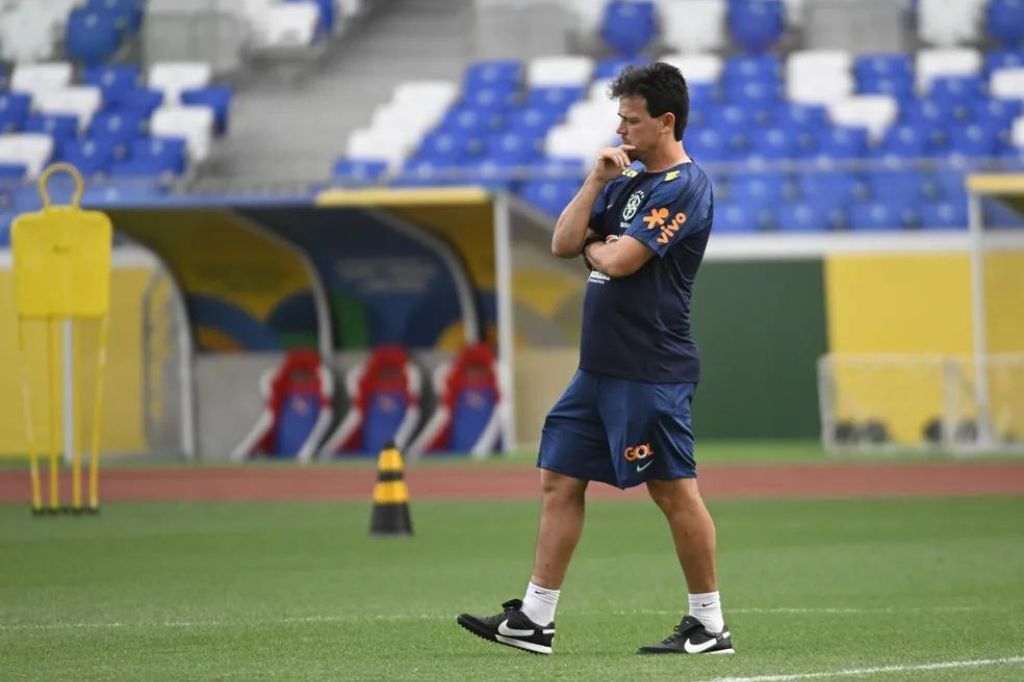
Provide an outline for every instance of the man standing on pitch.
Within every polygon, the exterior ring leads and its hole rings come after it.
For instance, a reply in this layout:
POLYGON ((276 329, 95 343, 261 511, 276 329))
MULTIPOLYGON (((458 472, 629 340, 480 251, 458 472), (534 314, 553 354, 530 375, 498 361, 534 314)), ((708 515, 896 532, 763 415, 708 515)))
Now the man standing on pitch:
POLYGON ((586 485, 595 480, 622 488, 643 484, 667 519, 689 591, 689 613, 662 643, 640 647, 637 653, 733 653, 731 636, 723 621, 716 576, 714 524, 697 488, 690 407, 699 377, 699 357, 689 329, 690 297, 713 222, 713 191, 707 176, 687 155, 681 143, 690 107, 686 82, 676 67, 656 63, 623 71, 609 89, 619 103, 621 146, 601 150, 584 184, 559 217, 552 240, 552 252, 563 259, 582 255, 591 270, 585 295, 579 369, 544 422, 539 455, 543 501, 533 572, 523 600, 506 601, 503 613, 486 617, 459 615, 458 624, 482 638, 536 653, 551 654, 555 628, 554 615, 563 580, 583 527, 586 485))

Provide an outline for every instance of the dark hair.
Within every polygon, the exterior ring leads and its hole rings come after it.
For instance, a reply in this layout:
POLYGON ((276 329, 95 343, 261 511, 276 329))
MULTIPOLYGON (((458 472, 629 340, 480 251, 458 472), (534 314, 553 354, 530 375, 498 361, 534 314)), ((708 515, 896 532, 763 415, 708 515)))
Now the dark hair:
POLYGON ((661 62, 656 62, 645 66, 627 67, 611 82, 609 89, 611 98, 638 96, 645 97, 648 114, 655 117, 671 112, 675 115, 675 139, 681 141, 688 120, 689 104, 689 96, 686 81, 677 67, 661 62))

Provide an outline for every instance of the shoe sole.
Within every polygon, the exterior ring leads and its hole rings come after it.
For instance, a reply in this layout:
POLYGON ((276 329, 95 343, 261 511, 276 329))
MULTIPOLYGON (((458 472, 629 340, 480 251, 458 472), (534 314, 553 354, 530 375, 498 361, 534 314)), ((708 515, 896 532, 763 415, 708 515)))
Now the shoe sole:
POLYGON ((636 655, 664 655, 668 654, 697 655, 728 655, 735 654, 735 649, 731 648, 719 650, 709 651, 694 654, 684 651, 672 650, 658 650, 652 651, 638 650, 636 655))
POLYGON ((458 624, 464 629, 482 639, 503 645, 536 655, 549 655, 553 653, 552 648, 530 642, 525 642, 499 635, 493 634, 472 619, 460 616, 457 619, 458 624))

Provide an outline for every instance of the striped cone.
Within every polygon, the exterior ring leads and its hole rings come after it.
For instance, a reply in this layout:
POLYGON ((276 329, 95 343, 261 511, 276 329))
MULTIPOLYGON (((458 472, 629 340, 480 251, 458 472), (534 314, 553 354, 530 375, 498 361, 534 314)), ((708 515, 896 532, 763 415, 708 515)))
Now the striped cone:
POLYGON ((380 454, 378 462, 378 476, 374 491, 374 502, 371 520, 371 535, 379 536, 388 535, 413 535, 408 501, 409 495, 403 472, 404 465, 400 451, 394 445, 385 447, 380 454))

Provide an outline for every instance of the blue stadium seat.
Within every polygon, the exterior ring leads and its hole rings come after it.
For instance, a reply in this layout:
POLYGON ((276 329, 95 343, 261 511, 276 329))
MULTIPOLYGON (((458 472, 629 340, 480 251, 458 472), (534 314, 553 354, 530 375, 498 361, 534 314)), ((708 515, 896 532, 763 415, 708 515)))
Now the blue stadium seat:
POLYGON ((1013 121, 1024 112, 1024 103, 1019 100, 985 98, 974 102, 972 117, 975 122, 986 127, 1000 129, 1009 128, 1013 121))
POLYGON ((474 108, 456 107, 447 111, 437 130, 470 136, 483 136, 495 129, 495 120, 504 121, 490 112, 474 108))
POLYGON ((483 111, 501 111, 517 104, 517 92, 498 87, 489 87, 463 91, 461 103, 461 107, 483 111))
POLYGON ((436 162, 415 157, 406 161, 400 174, 391 181, 391 187, 426 187, 459 185, 466 184, 466 170, 461 166, 456 164, 436 162))
POLYGON ((793 192, 786 174, 775 172, 748 171, 736 173, 730 179, 730 193, 733 202, 749 201, 768 205, 782 201, 793 192))
POLYGON ((512 112, 507 119, 507 131, 523 134, 543 135, 561 119, 562 115, 557 111, 540 107, 526 106, 512 112))
POLYGON ((116 101, 116 95, 139 87, 141 80, 141 71, 138 65, 132 64, 115 65, 89 68, 84 71, 83 78, 84 84, 98 87, 103 91, 104 101, 108 103, 116 101))
POLYGON ((748 55, 738 55, 727 58, 723 67, 722 80, 726 82, 741 80, 752 80, 782 82, 782 62, 776 54, 748 55))
POLYGON ((999 50, 991 50, 985 54, 984 63, 984 70, 986 75, 997 69, 1008 68, 1015 68, 1024 67, 1024 50, 1020 49, 1003 49, 999 50))
POLYGON ((1018 46, 1024 39, 1024 2, 1020 0, 989 0, 986 10, 986 27, 988 36, 998 43, 1008 46, 1018 46))
POLYGON ((602 39, 614 54, 625 57, 635 57, 652 41, 657 29, 657 23, 654 3, 648 0, 612 0, 605 4, 600 29, 602 39))
POLYGON ((806 104, 785 102, 778 105, 773 112, 773 121, 777 126, 815 133, 831 126, 827 110, 823 105, 806 104))
POLYGON ((154 171, 156 175, 182 175, 187 168, 188 158, 186 139, 174 137, 151 137, 136 140, 132 145, 131 152, 131 159, 140 167, 148 167, 154 171))
POLYGON ((543 142, 543 137, 510 132, 492 136, 487 140, 486 153, 487 158, 500 163, 523 164, 539 159, 543 142))
POLYGON ((984 158, 996 155, 999 147, 999 141, 998 134, 992 129, 975 124, 971 124, 963 126, 954 126, 949 132, 949 155, 970 158, 984 158))
POLYGON ((53 136, 55 152, 59 155, 64 145, 75 140, 78 132, 78 117, 72 114, 46 114, 38 113, 31 113, 26 121, 24 128, 25 132, 42 132, 53 136))
POLYGON ((868 152, 868 133, 867 129, 841 126, 835 126, 821 132, 817 137, 818 146, 817 157, 826 160, 839 160, 863 158, 868 152))
POLYGON ((359 159, 343 158, 337 160, 332 169, 332 179, 338 180, 345 184, 360 185, 369 185, 376 184, 383 178, 388 165, 386 160, 359 159))
POLYGON ((962 203, 966 204, 967 193, 965 183, 965 177, 963 172, 944 170, 933 173, 928 181, 934 185, 934 192, 937 197, 941 198, 950 203, 962 203))
POLYGON ((728 143, 727 137, 717 130, 709 128, 696 128, 688 131, 685 140, 688 153, 700 162, 705 162, 727 161, 732 159, 734 154, 728 143))
POLYGON ((900 105, 912 101, 915 97, 913 80, 909 78, 872 77, 857 81, 857 92, 861 94, 877 94, 886 95, 896 99, 900 105))
POLYGON ((69 15, 65 37, 65 52, 71 59, 88 67, 93 67, 104 63, 117 52, 121 44, 123 32, 116 15, 108 12, 98 11, 87 7, 73 10, 69 15))
POLYGON ((788 202, 781 205, 778 210, 777 229, 782 232, 827 232, 830 226, 828 212, 822 205, 805 202, 788 202))
POLYGON ((713 220, 713 228, 717 234, 751 234, 759 231, 759 207, 750 204, 729 202, 722 201, 716 204, 713 220))
POLYGON ((16 132, 23 129, 29 115, 31 99, 30 95, 12 92, 0 93, 0 134, 10 132, 16 132))
POLYGON ((854 203, 849 209, 849 229, 856 231, 885 231, 902 230, 904 225, 904 217, 899 209, 889 204, 878 202, 854 203))
POLYGON ((967 77, 938 77, 933 81, 929 99, 938 106, 949 112, 953 119, 962 122, 970 118, 973 105, 979 100, 987 97, 987 86, 977 75, 967 77))
POLYGON ((798 134, 790 128, 772 127, 751 135, 748 160, 785 160, 802 156, 799 144, 798 134))
POLYGON ((105 101, 105 110, 110 111, 117 111, 134 113, 145 119, 149 118, 155 110, 162 105, 164 97, 163 92, 157 89, 141 88, 126 90, 120 90, 109 92, 110 98, 105 101))
POLYGON ((880 78, 887 79, 902 79, 913 80, 913 67, 910 56, 905 53, 876 53, 860 55, 854 60, 853 73, 858 82, 880 78))
POLYGON ((572 200, 579 188, 580 184, 579 180, 530 180, 521 184, 519 194, 523 200, 542 211, 554 216, 559 215, 566 205, 572 200))
POLYGON ((822 205, 830 207, 843 205, 865 195, 867 190, 861 185, 863 184, 855 174, 843 171, 821 170, 823 171, 805 171, 797 175, 797 184, 804 199, 809 202, 818 202, 822 205))
POLYGON ((89 129, 89 138, 99 141, 110 141, 115 147, 115 152, 119 159, 127 155, 128 149, 133 142, 143 134, 144 117, 138 112, 105 111, 94 116, 89 129))
POLYGON ((547 179, 570 180, 578 182, 582 179, 588 170, 588 166, 576 159, 568 159, 553 157, 545 157, 529 166, 531 179, 547 179))
POLYGON ((925 184, 927 180, 920 172, 913 170, 877 170, 867 174, 867 183, 871 197, 876 201, 888 204, 911 204, 926 198, 925 184))
POLYGON ((765 51, 780 39, 785 29, 785 8, 782 0, 730 0, 728 7, 727 25, 732 38, 744 51, 756 53, 765 51))
MULTIPOLYGON (((594 80, 612 79, 618 76, 625 67, 630 66, 641 66, 650 63, 648 59, 641 57, 626 58, 618 57, 600 59, 595 65, 593 75, 594 80)), ((696 83, 692 85, 700 85, 696 83)))
POLYGON ((22 180, 25 176, 28 170, 25 164, 5 162, 0 164, 0 182, 9 181, 15 181, 22 180))
POLYGON ((927 131, 911 124, 897 124, 892 126, 887 130, 880 143, 874 150, 875 154, 884 158, 907 159, 921 158, 927 155, 929 150, 927 131))
POLYGON ((85 176, 108 172, 115 158, 115 151, 113 143, 93 140, 82 140, 65 143, 59 155, 59 160, 72 164, 85 176))
POLYGON ((532 87, 527 94, 527 106, 565 113, 571 105, 584 96, 584 91, 583 87, 563 86, 532 87))
POLYGON ((516 91, 522 81, 524 68, 522 62, 516 59, 500 59, 475 62, 467 67, 463 79, 463 90, 491 89, 509 91, 516 91))
POLYGON ((233 89, 223 86, 211 86, 202 88, 186 90, 181 93, 182 104, 208 106, 214 111, 215 134, 220 135, 226 134, 228 127, 230 105, 233 97, 233 89))
POLYGON ((951 202, 947 201, 940 201, 936 202, 926 202, 920 206, 920 218, 921 226, 926 229, 961 229, 966 228, 968 220, 966 201, 951 202))
POLYGON ((742 81, 731 81, 726 84, 725 91, 728 101, 732 104, 745 107, 758 108, 769 110, 775 108, 781 99, 782 91, 780 84, 769 81, 746 80, 742 81))
POLYGON ((469 148, 470 142, 473 138, 445 131, 438 131, 426 135, 422 140, 416 154, 420 158, 437 163, 448 164, 458 164, 470 157, 469 148))

